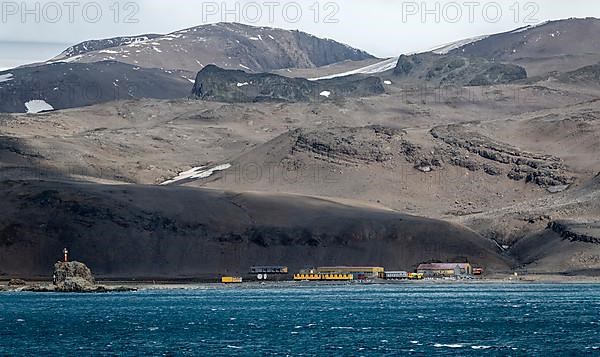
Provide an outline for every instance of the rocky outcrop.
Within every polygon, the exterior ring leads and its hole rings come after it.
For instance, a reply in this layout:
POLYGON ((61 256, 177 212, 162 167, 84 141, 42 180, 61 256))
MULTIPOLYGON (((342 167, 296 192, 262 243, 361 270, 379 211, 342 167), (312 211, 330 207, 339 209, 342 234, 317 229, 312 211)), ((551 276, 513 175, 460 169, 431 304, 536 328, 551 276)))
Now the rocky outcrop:
POLYGON ((442 86, 481 86, 486 85, 508 83, 527 78, 527 74, 524 68, 515 65, 492 62, 482 58, 470 57, 465 57, 454 55, 440 55, 432 53, 424 53, 408 56, 404 55, 400 56, 396 67, 393 72, 399 79, 407 81, 426 82, 442 86))
POLYGON ((97 289, 95 280, 90 269, 85 264, 78 262, 56 262, 54 269, 54 284, 57 291, 68 292, 84 292, 93 291, 97 289))
POLYGON ((27 282, 21 279, 11 279, 8 284, 9 287, 14 287, 23 286, 27 285, 27 282))
POLYGON ((580 242, 596 244, 600 244, 600 222, 592 222, 584 223, 560 220, 561 221, 553 221, 549 223, 547 228, 559 234, 564 239, 573 242, 580 242))
POLYGON ((115 287, 110 287, 97 284, 91 270, 85 264, 74 261, 72 262, 56 262, 54 269, 54 279, 53 286, 33 286, 25 288, 26 291, 41 292, 81 292, 85 293, 92 292, 118 292, 135 291, 136 288, 119 286, 115 287))
POLYGON ((226 70, 210 64, 197 74, 192 92, 195 97, 205 100, 228 102, 262 102, 266 101, 283 102, 307 102, 331 100, 336 98, 366 96, 380 94, 384 92, 383 84, 379 78, 371 77, 365 79, 348 77, 321 81, 311 81, 300 78, 291 78, 268 73, 253 74, 238 70, 226 70))
POLYGON ((342 165, 362 163, 386 163, 398 160, 404 160, 413 164, 415 168, 426 173, 442 166, 443 160, 442 156, 435 150, 433 152, 424 150, 418 145, 408 140, 405 131, 401 129, 376 125, 362 127, 345 127, 331 128, 327 130, 314 130, 296 129, 290 133, 293 139, 291 153, 300 152, 309 152, 319 159, 342 165))
POLYGON ((312 131, 300 129, 293 131, 291 135, 295 137, 295 142, 292 148, 292 152, 303 151, 307 151, 329 160, 352 163, 357 162, 385 162, 391 160, 394 155, 394 151, 391 145, 395 142, 399 148, 402 144, 404 134, 403 130, 379 127, 366 127, 364 128, 333 128, 328 130, 318 131, 312 131))
POLYGON ((438 126, 431 130, 430 135, 448 145, 452 163, 458 166, 465 167, 473 171, 482 170, 490 175, 499 175, 506 171, 507 177, 516 181, 524 180, 545 187, 563 187, 574 182, 574 177, 570 174, 560 158, 550 155, 530 153, 492 139, 460 125, 438 126), (470 154, 477 155, 472 158, 470 154))
POLYGON ((6 287, 0 287, 0 291, 52 292, 79 293, 125 292, 138 290, 134 287, 116 286, 110 286, 98 285, 90 269, 83 263, 72 261, 74 262, 58 262, 54 265, 53 284, 29 284, 25 281, 20 279, 11 279, 6 287))
POLYGON ((560 158, 550 155, 528 152, 490 138, 477 132, 465 125, 438 126, 429 131, 433 139, 432 145, 399 128, 376 125, 361 127, 335 127, 321 130, 305 129, 296 129, 283 134, 272 142, 274 146, 282 143, 289 152, 275 155, 282 158, 289 169, 296 170, 300 168, 302 159, 296 153, 309 154, 309 160, 314 159, 342 166, 358 166, 375 163, 390 168, 404 167, 408 162, 414 169, 426 173, 443 169, 452 166, 464 168, 473 172, 482 172, 486 175, 534 184, 542 187, 551 193, 559 193, 568 189, 575 180, 575 174, 570 171, 560 158))
POLYGON ((594 65, 586 66, 578 69, 574 71, 568 72, 558 76, 558 79, 564 82, 569 83, 579 84, 584 83, 593 83, 597 85, 600 81, 600 64, 596 64, 594 65))

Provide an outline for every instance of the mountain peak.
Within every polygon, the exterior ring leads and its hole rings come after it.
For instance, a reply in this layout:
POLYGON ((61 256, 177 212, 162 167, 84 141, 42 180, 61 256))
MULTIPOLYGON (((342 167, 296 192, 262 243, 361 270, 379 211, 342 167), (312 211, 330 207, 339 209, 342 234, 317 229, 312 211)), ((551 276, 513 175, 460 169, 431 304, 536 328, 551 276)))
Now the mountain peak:
POLYGON ((172 32, 164 35, 154 34, 87 41, 71 47, 52 61, 85 62, 85 63, 112 60, 148 68, 175 69, 190 71, 195 73, 209 63, 213 63, 227 69, 241 69, 253 72, 267 72, 279 69, 292 68, 313 68, 349 60, 361 60, 375 58, 368 53, 328 39, 322 39, 303 32, 266 27, 259 27, 236 23, 221 22, 207 25, 202 25, 172 32))

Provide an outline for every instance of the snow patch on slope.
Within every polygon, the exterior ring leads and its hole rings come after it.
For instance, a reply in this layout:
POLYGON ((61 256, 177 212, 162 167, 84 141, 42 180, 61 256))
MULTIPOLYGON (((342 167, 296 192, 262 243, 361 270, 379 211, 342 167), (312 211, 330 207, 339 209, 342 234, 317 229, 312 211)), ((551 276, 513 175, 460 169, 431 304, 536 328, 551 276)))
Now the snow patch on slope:
POLYGON ((29 101, 24 104, 27 110, 27 113, 33 114, 38 113, 45 111, 50 111, 55 109, 49 104, 43 100, 32 100, 30 101, 29 101))
POLYGON ((11 81, 14 79, 13 74, 11 73, 6 74, 0 75, 0 83, 11 81))
POLYGON ((75 55, 77 56, 65 57, 57 57, 45 62, 45 64, 65 63, 68 63, 75 62, 82 58, 85 55, 75 55))
POLYGON ((484 35, 465 39, 438 46, 431 49, 423 52, 431 52, 442 55, 447 54, 453 50, 457 49, 470 44, 483 40, 489 37, 489 35, 484 35))
POLYGON ((549 21, 545 21, 537 24, 531 25, 526 26, 515 30, 510 32, 511 33, 520 33, 525 31, 530 30, 535 28, 546 24, 550 22, 549 21))
POLYGON ((161 185, 166 185, 178 182, 187 179, 200 179, 207 178, 211 176, 216 172, 226 170, 233 166, 230 164, 222 164, 206 170, 206 166, 195 167, 187 171, 182 172, 176 177, 170 180, 161 183, 161 185))
MULTIPOLYGON (((442 55, 447 54, 452 51, 465 46, 485 39, 492 35, 483 35, 479 36, 473 37, 456 41, 432 48, 420 53, 431 52, 442 55)), ((549 23, 549 21, 545 21, 540 23, 523 27, 510 32, 508 32, 513 34, 524 32, 549 23)))
POLYGON ((341 73, 326 76, 315 78, 311 78, 308 80, 314 81, 319 80, 336 78, 356 74, 372 74, 384 72, 391 69, 395 68, 398 61, 398 57, 393 57, 395 58, 390 58, 377 63, 360 68, 353 70, 341 73))

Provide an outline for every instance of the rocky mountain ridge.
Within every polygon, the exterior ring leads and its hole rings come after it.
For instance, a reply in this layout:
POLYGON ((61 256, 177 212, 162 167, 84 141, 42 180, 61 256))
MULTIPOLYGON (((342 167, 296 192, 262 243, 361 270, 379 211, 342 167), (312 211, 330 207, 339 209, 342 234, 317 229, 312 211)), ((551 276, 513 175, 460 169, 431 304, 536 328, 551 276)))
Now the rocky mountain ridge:
POLYGON ((410 56, 402 55, 399 59, 396 67, 393 72, 395 76, 404 81, 425 82, 443 86, 450 85, 459 87, 464 86, 484 86, 494 84, 508 83, 528 78, 524 68, 515 65, 499 63, 476 57, 468 57, 457 55, 440 55, 432 53, 424 53, 410 56))
POLYGON ((205 100, 213 100, 225 102, 262 102, 266 101, 285 102, 304 102, 334 100, 340 98, 376 95, 384 92, 383 84, 380 78, 376 77, 360 78, 353 78, 349 77, 318 81, 311 81, 301 78, 291 78, 267 73, 257 74, 249 73, 239 70, 226 70, 210 64, 198 73, 192 92, 195 97, 205 100))
POLYGON ((118 37, 112 39, 89 41, 74 45, 52 60, 85 63, 112 60, 146 68, 159 68, 167 70, 181 70, 197 72, 207 65, 212 64, 229 69, 242 69, 252 72, 269 72, 273 70, 287 68, 313 68, 349 60, 363 60, 373 58, 370 54, 332 40, 322 39, 303 32, 272 28, 251 26, 237 23, 217 23, 194 27, 164 35, 145 35, 133 37, 118 37))

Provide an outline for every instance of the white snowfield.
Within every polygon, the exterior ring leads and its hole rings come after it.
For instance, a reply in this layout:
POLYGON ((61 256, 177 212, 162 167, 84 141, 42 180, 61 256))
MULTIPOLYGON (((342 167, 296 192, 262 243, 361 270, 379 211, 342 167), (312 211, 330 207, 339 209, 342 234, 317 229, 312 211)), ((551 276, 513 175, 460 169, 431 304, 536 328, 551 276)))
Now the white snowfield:
POLYGON ((98 51, 98 53, 113 54, 119 54, 120 52, 121 51, 109 50, 102 50, 98 51))
POLYGON ((216 172, 226 170, 233 166, 230 164, 222 164, 206 170, 206 166, 195 167, 187 171, 182 172, 176 177, 170 180, 161 183, 161 185, 166 185, 178 182, 187 179, 198 179, 207 178, 211 176, 216 172))
POLYGON ((422 52, 432 52, 438 54, 447 54, 451 51, 476 42, 480 41, 489 37, 489 35, 484 35, 456 41, 446 44, 439 46, 433 48, 422 52))
POLYGON ((77 56, 67 57, 69 58, 61 57, 56 57, 50 60, 45 62, 45 64, 64 63, 69 63, 76 62, 84 56, 82 55, 75 55, 77 56))
POLYGON ((39 113, 45 111, 50 111, 54 110, 54 108, 44 100, 33 100, 29 101, 24 104, 27 110, 27 113, 34 114, 39 113))
POLYGON ((356 74, 372 74, 384 72, 391 69, 395 68, 398 61, 398 56, 393 58, 389 58, 373 64, 364 67, 349 71, 341 73, 326 76, 315 78, 309 78, 309 80, 314 81, 319 80, 336 78, 356 74))
POLYGON ((531 25, 530 25, 520 28, 509 33, 519 33, 539 27, 549 23, 549 21, 544 21, 537 24, 531 25))
MULTIPOLYGON (((451 51, 465 46, 488 38, 492 35, 482 35, 449 43, 444 45, 438 46, 422 52, 432 52, 438 54, 447 54, 451 51)), ((545 21, 537 24, 531 25, 526 26, 515 30, 508 33, 514 34, 524 32, 544 25, 550 22, 549 21, 545 21)))
POLYGON ((322 91, 320 94, 320 96, 326 97, 328 98, 331 94, 331 92, 329 91, 322 91))

